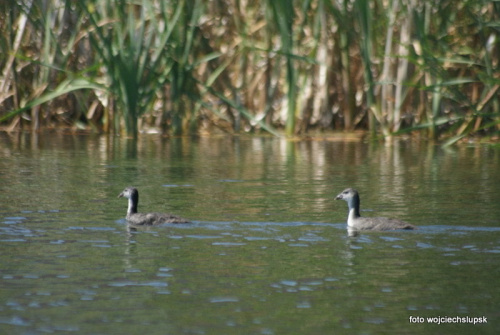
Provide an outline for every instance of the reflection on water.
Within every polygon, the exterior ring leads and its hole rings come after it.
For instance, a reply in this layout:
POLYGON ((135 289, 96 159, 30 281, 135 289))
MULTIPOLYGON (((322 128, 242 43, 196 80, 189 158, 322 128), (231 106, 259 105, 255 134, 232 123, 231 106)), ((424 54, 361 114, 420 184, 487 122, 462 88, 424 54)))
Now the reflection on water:
POLYGON ((0 134, 0 331, 9 334, 32 334, 62 332, 97 333, 139 333, 208 334, 231 333, 271 334, 351 333, 456 333, 473 332, 494 333, 498 331, 499 285, 493 285, 499 278, 500 240, 499 150, 487 146, 459 147, 445 151, 431 144, 399 141, 386 145, 328 139, 295 142, 265 137, 175 138, 142 137, 136 142, 120 138, 64 135, 37 136, 0 134), (417 231, 364 233, 355 237, 346 236, 346 206, 332 200, 336 193, 348 186, 357 187, 362 195, 362 215, 396 217, 419 226, 417 231), (141 189, 140 210, 172 212, 194 220, 194 224, 128 229, 124 220, 126 206, 115 194, 130 184, 141 189), (488 317, 487 325, 409 323, 410 317, 435 317, 439 316, 488 317))

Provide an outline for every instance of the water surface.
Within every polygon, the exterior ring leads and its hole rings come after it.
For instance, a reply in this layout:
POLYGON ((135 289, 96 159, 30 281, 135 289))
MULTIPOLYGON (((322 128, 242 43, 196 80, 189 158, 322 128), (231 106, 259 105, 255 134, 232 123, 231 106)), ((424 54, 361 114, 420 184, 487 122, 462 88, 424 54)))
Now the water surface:
POLYGON ((143 137, 137 142, 119 138, 64 135, 1 135, 0 149, 0 333, 19 334, 72 333, 99 334, 344 334, 499 333, 500 308, 499 264, 500 260, 500 150, 487 146, 463 146, 445 150, 431 144, 400 141, 387 145, 325 139, 294 142, 268 137, 173 138, 143 137), (394 216, 420 226, 416 231, 380 232, 348 237, 345 224, 347 205, 332 198, 349 185, 361 192, 362 215, 394 216), (125 222, 126 200, 116 198, 125 186, 137 186, 142 195, 139 210, 171 212, 194 220, 192 224, 129 230, 125 222), (486 317, 487 324, 430 324, 427 317, 486 317))

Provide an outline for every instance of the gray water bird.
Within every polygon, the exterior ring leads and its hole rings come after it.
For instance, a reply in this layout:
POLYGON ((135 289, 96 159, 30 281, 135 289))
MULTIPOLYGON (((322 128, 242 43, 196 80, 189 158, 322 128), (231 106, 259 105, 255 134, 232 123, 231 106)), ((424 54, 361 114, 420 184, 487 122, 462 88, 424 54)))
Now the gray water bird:
POLYGON ((358 191, 352 188, 347 188, 336 196, 335 200, 343 200, 347 202, 349 210, 348 218, 347 222, 348 228, 356 230, 369 230, 378 231, 402 229, 411 230, 417 228, 413 225, 397 219, 382 217, 361 217, 360 212, 360 199, 358 191))
POLYGON ((129 224, 134 225, 157 225, 165 223, 189 223, 190 221, 178 216, 172 214, 164 213, 138 213, 137 211, 139 199, 139 193, 137 189, 133 187, 126 187, 117 197, 124 197, 128 199, 128 207, 127 214, 126 218, 129 224))

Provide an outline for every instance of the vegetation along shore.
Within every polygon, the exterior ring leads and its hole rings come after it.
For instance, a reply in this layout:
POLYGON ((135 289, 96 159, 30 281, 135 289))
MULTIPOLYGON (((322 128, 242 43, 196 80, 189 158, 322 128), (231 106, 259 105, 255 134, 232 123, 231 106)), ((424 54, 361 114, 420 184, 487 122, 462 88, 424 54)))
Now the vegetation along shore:
POLYGON ((71 127, 99 133, 122 133, 135 138, 140 131, 177 135, 213 131, 233 133, 266 132, 290 136, 306 134, 310 131, 346 130, 365 130, 374 136, 387 137, 404 133, 416 133, 448 144, 474 136, 498 141, 500 131, 499 66, 500 40, 500 1, 366 0, 272 0, 250 1, 216 0, 161 0, 17 1, 7 0, 0 3, 0 126, 6 130, 29 129, 36 130, 46 127, 71 127))

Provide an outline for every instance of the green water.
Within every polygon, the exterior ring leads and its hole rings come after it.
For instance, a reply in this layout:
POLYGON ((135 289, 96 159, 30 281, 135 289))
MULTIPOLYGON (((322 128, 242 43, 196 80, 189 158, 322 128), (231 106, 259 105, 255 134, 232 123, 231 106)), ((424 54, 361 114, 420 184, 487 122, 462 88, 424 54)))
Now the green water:
POLYGON ((282 139, 260 137, 178 138, 141 137, 138 142, 119 138, 58 135, 0 134, 0 334, 371 334, 498 334, 500 327, 500 149, 481 145, 457 147, 446 151, 432 144, 400 141, 388 146, 354 141, 321 140, 292 142, 282 139), (345 202, 333 200, 334 196, 349 185, 360 190, 363 216, 393 216, 420 226, 416 231, 366 233, 348 238, 345 224, 347 209, 345 202), (193 220, 193 224, 164 226, 130 231, 125 223, 126 201, 116 196, 127 186, 136 186, 142 194, 139 210, 171 212, 193 220), (427 317, 486 317, 487 324, 431 324, 427 317))

